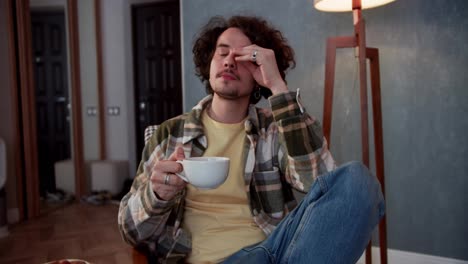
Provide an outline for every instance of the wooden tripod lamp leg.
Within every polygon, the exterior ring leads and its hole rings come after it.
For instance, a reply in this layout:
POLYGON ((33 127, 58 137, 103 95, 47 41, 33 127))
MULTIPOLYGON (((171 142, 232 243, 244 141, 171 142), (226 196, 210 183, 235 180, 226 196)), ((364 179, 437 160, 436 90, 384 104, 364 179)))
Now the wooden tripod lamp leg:
MULTIPOLYGON (((354 36, 329 38, 327 41, 325 76, 324 106, 323 115, 323 133, 328 142, 329 148, 331 144, 331 128, 333 101, 333 96, 336 56, 336 49, 341 48, 347 48, 361 46, 360 50, 365 50, 365 53, 360 54, 360 68, 361 120, 363 160, 364 164, 369 167, 368 115, 367 94, 367 82, 366 73, 367 67, 366 58, 370 59, 370 65, 372 100, 374 138, 377 176, 384 192, 383 136, 382 127, 382 120, 380 86, 380 75, 379 66, 378 49, 372 48, 366 48, 363 42, 364 35, 361 33, 360 38, 361 43, 358 43, 359 39, 354 36)), ((386 225, 385 215, 379 224, 379 233, 381 257, 381 264, 387 264, 386 225)), ((372 260, 371 243, 369 243, 366 249, 366 264, 371 264, 372 260)), ((358 32, 364 32, 364 22, 360 21, 356 26, 358 32)))
POLYGON ((323 130, 324 136, 328 143, 329 148, 331 144, 331 124, 332 114, 334 79, 335 72, 336 48, 336 42, 334 38, 329 38, 327 41, 326 57, 325 74, 325 82, 324 99, 323 122, 323 130))
MULTIPOLYGON (((355 32, 357 39, 357 45, 359 68, 360 97, 361 128, 362 161, 365 166, 369 168, 369 139, 368 116, 368 107, 367 84, 367 68, 366 53, 365 30, 365 23, 361 16, 361 9, 353 10, 353 14, 355 27, 355 32)), ((370 240, 366 250, 366 264, 372 264, 372 246, 370 240)), ((360 2, 359 0, 354 2, 360 2)))
MULTIPOLYGON (((380 70, 379 65, 379 54, 377 48, 367 48, 366 53, 370 63, 371 84, 372 98, 374 139, 375 151, 375 160, 377 177, 381 185, 383 195, 385 196, 384 158, 383 145, 382 111, 381 106, 380 70)), ((386 264, 388 260, 387 257, 387 243, 386 220, 385 214, 384 216, 379 224, 379 232, 380 254, 382 264, 386 264)))

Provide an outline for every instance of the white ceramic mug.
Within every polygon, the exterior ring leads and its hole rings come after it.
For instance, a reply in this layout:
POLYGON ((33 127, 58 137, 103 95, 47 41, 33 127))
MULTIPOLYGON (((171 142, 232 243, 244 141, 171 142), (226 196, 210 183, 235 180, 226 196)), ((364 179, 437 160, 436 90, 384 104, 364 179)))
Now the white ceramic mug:
POLYGON ((182 164, 183 168, 183 172, 175 174, 185 181, 200 189, 213 189, 218 187, 225 182, 227 178, 229 170, 229 166, 230 162, 229 158, 223 157, 192 157, 177 161, 178 163, 182 164))

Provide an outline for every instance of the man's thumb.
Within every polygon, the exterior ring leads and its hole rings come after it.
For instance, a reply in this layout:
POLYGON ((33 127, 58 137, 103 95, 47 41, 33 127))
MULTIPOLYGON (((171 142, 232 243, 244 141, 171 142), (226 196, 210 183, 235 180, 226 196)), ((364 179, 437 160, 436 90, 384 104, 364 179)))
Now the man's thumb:
POLYGON ((173 152, 169 158, 169 160, 175 161, 177 160, 181 160, 185 158, 185 156, 184 151, 182 147, 178 146, 178 148, 177 146, 174 152, 173 152))

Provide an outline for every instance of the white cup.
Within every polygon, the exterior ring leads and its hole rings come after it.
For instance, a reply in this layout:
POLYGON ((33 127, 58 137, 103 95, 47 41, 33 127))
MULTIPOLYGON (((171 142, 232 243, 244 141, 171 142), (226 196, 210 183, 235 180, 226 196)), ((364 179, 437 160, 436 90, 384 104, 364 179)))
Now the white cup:
POLYGON ((218 187, 225 182, 227 178, 229 170, 229 166, 230 162, 229 158, 223 157, 192 157, 177 161, 178 163, 182 164, 183 168, 183 172, 175 174, 185 181, 200 189, 213 189, 218 187))

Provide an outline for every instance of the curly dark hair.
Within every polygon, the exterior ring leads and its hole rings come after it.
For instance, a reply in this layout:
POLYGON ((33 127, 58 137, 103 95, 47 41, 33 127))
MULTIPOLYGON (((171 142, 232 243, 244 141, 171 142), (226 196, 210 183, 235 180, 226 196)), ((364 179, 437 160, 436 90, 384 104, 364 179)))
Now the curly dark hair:
MULTIPOLYGON (((249 38, 252 43, 264 48, 271 49, 274 51, 278 67, 281 76, 285 81, 286 69, 295 67, 294 53, 293 49, 289 46, 286 39, 279 30, 276 29, 265 20, 259 17, 239 16, 234 16, 228 19, 219 16, 215 16, 202 28, 195 42, 192 50, 194 57, 195 68, 196 74, 205 85, 207 94, 213 94, 213 90, 209 82, 210 64, 215 51, 218 38, 226 29, 233 27, 238 28, 249 38)), ((267 98, 272 94, 269 89, 260 86, 260 92, 263 97, 267 98)), ((261 98, 255 99, 251 94, 250 102, 255 105, 261 98)))

